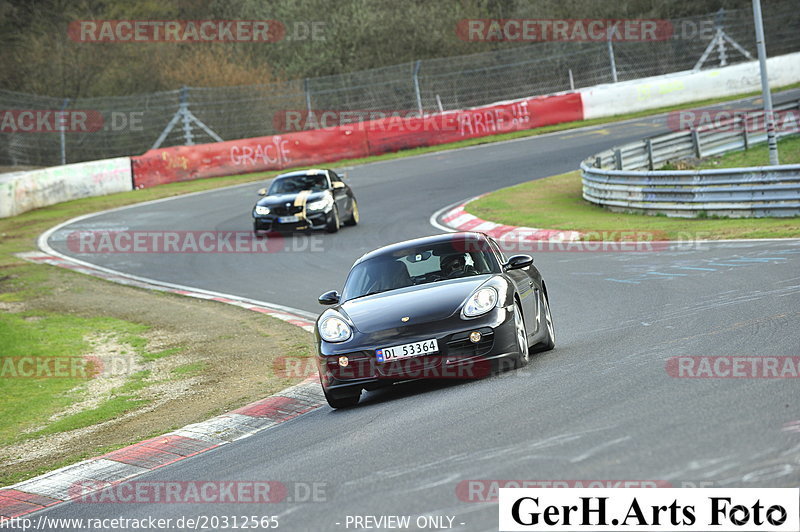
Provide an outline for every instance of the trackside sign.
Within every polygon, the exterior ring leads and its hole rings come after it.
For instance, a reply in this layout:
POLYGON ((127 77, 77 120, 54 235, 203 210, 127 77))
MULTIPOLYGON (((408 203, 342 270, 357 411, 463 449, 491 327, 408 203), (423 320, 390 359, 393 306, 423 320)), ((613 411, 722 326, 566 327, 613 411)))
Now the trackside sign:
POLYGON ((634 532, 668 532, 687 531, 792 532, 800 530, 800 488, 717 488, 683 489, 609 488, 525 489, 501 488, 499 496, 499 529, 505 531, 568 531, 585 530, 595 532, 629 531, 634 532))

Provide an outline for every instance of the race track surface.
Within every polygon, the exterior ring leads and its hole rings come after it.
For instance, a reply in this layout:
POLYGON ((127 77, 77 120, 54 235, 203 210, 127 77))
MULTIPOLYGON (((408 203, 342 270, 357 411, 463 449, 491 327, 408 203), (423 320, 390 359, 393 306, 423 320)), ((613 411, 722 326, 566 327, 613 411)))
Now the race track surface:
MULTIPOLYGON (((267 480, 327 483, 327 502, 205 505, 66 504, 44 511, 51 517, 172 517, 204 515, 277 515, 283 530, 344 530, 347 515, 449 515, 456 530, 497 530, 497 507, 495 503, 463 501, 455 492, 460 481, 478 479, 577 480, 649 480, 684 485, 788 487, 800 484, 800 433, 793 429, 800 418, 798 379, 674 379, 665 369, 667 358, 686 355, 767 356, 800 355, 800 241, 711 243, 649 253, 550 252, 533 254, 547 283, 557 333, 557 349, 533 356, 528 368, 466 383, 416 383, 364 394, 358 408, 336 411, 325 407, 248 438, 145 475, 136 480, 267 480)), ((609 147, 667 130, 662 116, 350 168, 347 174, 359 201, 363 223, 336 233, 294 238, 300 251, 263 254, 155 254, 75 255, 65 245, 65 235, 75 230, 250 230, 250 211, 260 182, 130 208, 82 220, 55 233, 49 243, 59 251, 108 268, 164 281, 267 301, 314 312, 322 311, 315 298, 326 289, 340 289, 351 263, 363 253, 386 243, 436 233, 428 218, 441 207, 502 187, 572 170, 586 157, 609 147)), ((798 97, 797 91, 776 97, 777 102, 798 97)))

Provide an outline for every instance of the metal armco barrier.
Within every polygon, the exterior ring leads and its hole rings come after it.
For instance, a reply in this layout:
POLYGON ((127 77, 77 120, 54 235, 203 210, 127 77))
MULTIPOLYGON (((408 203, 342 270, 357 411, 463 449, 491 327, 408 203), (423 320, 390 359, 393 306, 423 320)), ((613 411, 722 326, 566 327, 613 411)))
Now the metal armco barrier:
MULTIPOLYGON (((767 140, 766 132, 755 130, 754 124, 763 124, 763 113, 752 112, 699 127, 650 138, 602 152, 582 162, 581 167, 584 199, 617 212, 636 212, 681 217, 715 216, 734 217, 783 217, 800 215, 800 164, 789 165, 701 170, 652 170, 668 163, 690 158, 700 158, 744 149, 767 140)), ((800 108, 800 101, 774 107, 776 112, 797 112, 800 108)), ((796 125, 794 131, 778 131, 778 137, 796 133, 796 125)))

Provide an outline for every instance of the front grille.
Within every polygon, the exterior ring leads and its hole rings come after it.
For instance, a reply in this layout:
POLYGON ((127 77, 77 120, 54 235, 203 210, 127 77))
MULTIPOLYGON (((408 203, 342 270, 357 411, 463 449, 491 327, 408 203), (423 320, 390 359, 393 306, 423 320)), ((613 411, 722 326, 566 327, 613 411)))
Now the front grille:
POLYGON ((278 216, 283 216, 294 215, 302 212, 302 206, 297 206, 291 205, 287 207, 283 205, 271 207, 271 212, 278 216))

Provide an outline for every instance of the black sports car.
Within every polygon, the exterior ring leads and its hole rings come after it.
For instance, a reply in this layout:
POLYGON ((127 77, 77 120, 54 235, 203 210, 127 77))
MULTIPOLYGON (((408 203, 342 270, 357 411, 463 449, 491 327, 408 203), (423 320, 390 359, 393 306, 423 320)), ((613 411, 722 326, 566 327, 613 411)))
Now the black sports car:
POLYGON ((356 405, 363 389, 370 389, 400 381, 423 378, 471 378, 487 375, 487 368, 496 369, 499 361, 510 360, 516 368, 527 364, 531 346, 538 350, 552 350, 555 339, 546 286, 529 255, 516 255, 506 259, 495 241, 481 232, 445 234, 401 242, 374 250, 356 261, 347 278, 341 295, 333 290, 319 297, 320 304, 334 305, 322 313, 315 324, 320 378, 327 401, 334 409, 356 405))
POLYGON ((326 169, 310 169, 283 174, 274 178, 269 189, 259 189, 259 194, 263 196, 253 208, 254 231, 286 231, 323 229, 332 233, 338 231, 341 225, 356 225, 359 220, 357 201, 350 187, 334 171, 326 169))

